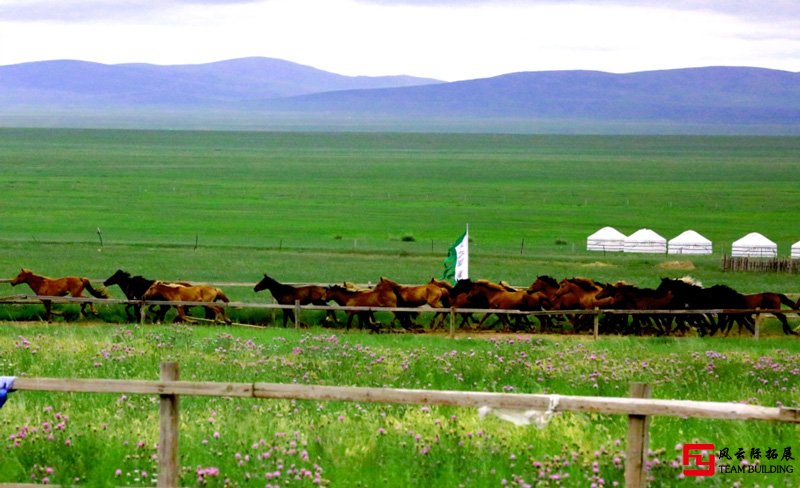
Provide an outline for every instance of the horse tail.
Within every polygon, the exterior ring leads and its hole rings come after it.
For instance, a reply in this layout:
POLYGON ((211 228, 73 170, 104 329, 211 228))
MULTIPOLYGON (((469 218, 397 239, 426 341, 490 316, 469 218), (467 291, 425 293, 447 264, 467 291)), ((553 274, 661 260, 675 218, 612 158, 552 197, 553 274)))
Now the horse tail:
POLYGON ((105 287, 94 288, 91 283, 88 279, 84 279, 83 281, 86 290, 93 296, 97 298, 110 298, 110 295, 105 287))
POLYGON ((778 294, 781 303, 789 307, 790 308, 795 309, 796 307, 796 303, 794 302, 789 298, 785 295, 780 293, 778 294))
POLYGON ((217 288, 216 290, 217 292, 216 296, 214 300, 215 301, 221 300, 221 301, 226 303, 230 302, 229 298, 224 294, 222 290, 217 288))

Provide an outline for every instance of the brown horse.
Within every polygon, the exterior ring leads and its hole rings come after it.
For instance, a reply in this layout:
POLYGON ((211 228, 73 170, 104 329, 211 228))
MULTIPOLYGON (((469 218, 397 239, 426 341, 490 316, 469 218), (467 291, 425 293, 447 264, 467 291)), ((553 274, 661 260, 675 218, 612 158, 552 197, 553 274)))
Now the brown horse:
MULTIPOLYGON (((187 286, 159 281, 155 281, 143 295, 143 300, 156 300, 186 302, 206 302, 210 304, 204 305, 205 309, 214 313, 214 322, 220 321, 230 324, 231 322, 224 314, 224 308, 212 303, 216 301, 229 302, 228 297, 218 288, 205 285, 199 285, 187 286)), ((179 315, 175 318, 175 322, 193 320, 186 313, 186 305, 175 305, 179 315)))
MULTIPOLYGON (((20 273, 9 282, 14 286, 23 283, 27 283, 37 296, 43 296, 60 297, 68 295, 75 297, 83 297, 82 293, 84 289, 97 298, 110 298, 107 292, 104 288, 96 289, 91 285, 89 278, 79 277, 73 277, 51 278, 34 274, 32 271, 22 268, 20 273)), ((46 321, 52 322, 52 300, 42 300, 46 311, 46 321)), ((84 315, 87 304, 92 314, 97 314, 91 302, 83 302, 81 305, 81 314, 84 315)))
MULTIPOLYGON (((264 273, 264 277, 254 286, 254 292, 258 292, 267 289, 270 291, 277 303, 284 305, 294 305, 297 301, 301 305, 313 304, 316 305, 327 305, 327 295, 325 287, 316 285, 296 286, 280 283, 264 273)), ((293 312, 292 309, 283 308, 283 326, 286 327, 289 319, 293 312)), ((336 316, 329 311, 328 316, 333 315, 334 322, 336 316)))
POLYGON ((743 295, 747 308, 752 309, 759 308, 765 310, 770 310, 773 315, 781 322, 784 333, 790 335, 797 335, 798 333, 792 330, 785 315, 779 312, 782 304, 794 309, 796 308, 796 304, 784 294, 768 292, 762 292, 764 293, 748 294, 743 295))
MULTIPOLYGON (((522 311, 541 310, 542 304, 547 302, 546 296, 539 292, 529 293, 528 290, 518 290, 504 283, 496 283, 486 280, 479 280, 473 281, 468 279, 459 281, 454 288, 451 298, 451 305, 456 308, 476 308, 506 310, 518 310, 522 311)), ((512 329, 506 313, 496 312, 495 314, 506 330, 512 329)), ((517 316, 515 323, 517 328, 521 327, 520 317, 527 319, 523 316, 517 316)), ((477 325, 481 327, 489 315, 485 315, 477 325)), ((462 326, 469 317, 465 315, 462 321, 462 326)))
MULTIPOLYGON (((555 295, 554 308, 561 310, 590 310, 596 307, 602 307, 612 303, 612 298, 605 298, 597 301, 596 297, 604 287, 591 279, 576 277, 577 278, 563 279, 559 284, 559 288, 555 295)), ((569 318, 577 332, 580 329, 588 327, 592 322, 591 317, 587 315, 581 315, 569 318)))
MULTIPOLYGON (((396 294, 398 307, 419 307, 427 305, 433 308, 442 308, 444 302, 448 296, 446 289, 432 281, 422 285, 405 286, 393 281, 385 277, 381 277, 376 288, 384 287, 390 289, 396 294)), ((408 312, 403 313, 398 313, 402 326, 407 327, 413 325, 413 320, 408 312)), ((436 318, 435 315, 431 321, 431 328, 436 318)))
MULTIPOLYGON (((556 279, 546 275, 540 275, 527 289, 528 293, 542 293, 548 300, 542 304, 544 309, 551 309, 555 307, 556 299, 556 294, 559 289, 559 284, 556 279)), ((547 315, 542 315, 539 318, 541 324, 542 332, 543 333, 554 325, 555 316, 547 315)), ((559 317, 563 320, 563 316, 559 317)))
MULTIPOLYGON (((543 306, 549 306, 549 301, 544 293, 540 292, 530 292, 527 290, 519 290, 503 282, 495 284, 481 280, 477 280, 476 286, 486 297, 490 309, 527 311, 542 310, 543 306)), ((503 325, 505 330, 511 330, 511 325, 507 314, 497 313, 497 316, 503 325)), ((515 325, 517 329, 522 328, 522 323, 525 322, 526 326, 530 325, 528 317, 523 315, 516 315, 515 325)), ((487 316, 484 316, 480 324, 484 322, 487 316)))
MULTIPOLYGON (((385 287, 364 291, 351 290, 339 285, 332 285, 325 288, 328 300, 333 301, 341 306, 354 307, 397 307, 397 296, 392 290, 385 287)), ((349 329, 354 316, 358 314, 359 323, 362 328, 366 325, 373 331, 377 329, 376 325, 372 320, 371 311, 363 311, 347 310, 347 316, 346 329, 349 329)))

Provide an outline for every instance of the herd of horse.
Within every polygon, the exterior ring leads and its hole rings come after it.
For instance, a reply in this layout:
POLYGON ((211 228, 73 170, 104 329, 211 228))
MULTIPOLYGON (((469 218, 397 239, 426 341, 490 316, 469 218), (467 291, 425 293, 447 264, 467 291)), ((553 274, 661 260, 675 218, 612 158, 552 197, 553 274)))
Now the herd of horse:
MULTIPOLYGON (((688 278, 662 278, 658 288, 642 288, 621 282, 603 283, 582 277, 559 279, 541 275, 527 288, 514 287, 506 283, 465 279, 454 284, 433 278, 425 284, 408 286, 382 276, 375 286, 364 288, 349 284, 297 286, 279 282, 265 274, 254 287, 254 292, 268 290, 278 304, 327 306, 332 302, 347 309, 345 326, 348 330, 356 317, 360 327, 378 331, 383 326, 375 320, 374 309, 395 309, 391 323, 407 330, 419 330, 416 308, 436 309, 428 328, 441 327, 452 309, 459 311, 462 327, 485 328, 488 317, 495 315, 497 320, 491 327, 501 326, 503 330, 525 332, 536 330, 532 317, 538 319, 540 332, 570 330, 578 333, 593 328, 594 315, 599 315, 599 332, 608 334, 661 335, 696 333, 700 335, 728 334, 733 329, 755 331, 755 316, 767 311, 779 320, 785 334, 798 335, 787 320, 783 306, 796 311, 800 305, 781 293, 742 294, 723 284, 706 288, 688 278), (492 310, 475 322, 473 310, 492 310)), ((118 270, 102 283, 107 287, 117 285, 129 300, 124 310, 129 319, 138 320, 143 312, 138 301, 198 302, 204 307, 207 319, 231 324, 218 302, 230 302, 221 289, 209 285, 153 280, 118 270)), ((9 282, 14 286, 26 282, 36 295, 50 297, 82 297, 84 289, 96 298, 110 298, 107 289, 93 287, 89 279, 80 277, 48 278, 24 269, 9 282)), ((143 311, 151 314, 155 322, 163 321, 171 304, 156 304, 143 311)), ((174 305, 178 312, 175 321, 193 321, 185 305, 174 305)), ((52 302, 42 298, 48 322, 52 320, 52 302)), ((283 308, 284 328, 294 313, 292 309, 283 308)), ((327 309, 326 320, 338 323, 334 309, 327 309)), ((85 314, 87 305, 95 312, 91 302, 81 303, 81 313, 85 314)))

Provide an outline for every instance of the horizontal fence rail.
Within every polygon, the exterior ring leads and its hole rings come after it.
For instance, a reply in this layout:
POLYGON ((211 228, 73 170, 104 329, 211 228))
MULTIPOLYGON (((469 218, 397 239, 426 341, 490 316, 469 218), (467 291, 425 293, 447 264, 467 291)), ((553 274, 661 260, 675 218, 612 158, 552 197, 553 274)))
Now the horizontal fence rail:
MULTIPOLYGON (((113 305, 141 305, 140 323, 144 324, 146 306, 185 306, 189 307, 204 306, 239 309, 287 309, 295 311, 295 327, 299 327, 299 314, 303 311, 379 312, 400 313, 440 313, 449 314, 450 318, 449 330, 452 337, 455 332, 455 314, 496 314, 539 317, 573 315, 589 315, 594 317, 593 335, 596 340, 599 336, 599 319, 601 315, 696 315, 701 314, 756 315, 760 318, 776 314, 800 316, 800 309, 708 309, 680 310, 604 309, 546 310, 532 310, 461 308, 437 308, 428 306, 414 307, 377 307, 301 304, 256 303, 252 302, 213 302, 116 299, 112 298, 41 296, 35 295, 20 294, 0 297, 0 304, 12 304, 19 305, 38 304, 47 301, 53 304, 87 303, 113 305)), ((755 338, 759 338, 760 320, 756 320, 753 332, 755 338)), ((190 316, 190 320, 208 320, 190 316)), ((242 326, 254 326, 250 324, 235 324, 242 326)))
POLYGON ((800 315, 800 309, 665 309, 646 310, 642 309, 603 309, 539 310, 527 310, 488 308, 439 308, 427 306, 415 307, 377 307, 326 305, 306 305, 245 302, 234 301, 228 302, 137 300, 107 298, 55 296, 45 296, 21 294, 0 297, 0 304, 39 304, 44 301, 49 301, 54 304, 85 303, 114 305, 127 304, 147 306, 154 305, 185 306, 207 306, 211 305, 226 308, 296 309, 305 310, 314 310, 392 312, 413 312, 430 313, 453 312, 457 313, 512 314, 539 316, 555 315, 644 314, 668 314, 681 315, 704 314, 772 314, 776 313, 800 315))
POLYGON ((470 408, 481 407, 521 411, 594 413, 613 415, 629 415, 625 472, 626 486, 637 487, 646 486, 645 458, 649 445, 649 416, 662 416, 732 420, 756 420, 789 423, 800 423, 800 409, 702 401, 651 399, 649 386, 639 383, 632 384, 631 397, 596 397, 542 394, 526 394, 336 386, 271 383, 240 383, 180 381, 177 363, 162 363, 160 381, 138 380, 79 379, 59 378, 17 378, 13 391, 31 391, 160 395, 160 425, 158 486, 178 486, 180 476, 179 447, 179 396, 238 397, 264 399, 284 399, 430 405, 470 408))
MULTIPOLYGON (((211 396, 328 401, 356 401, 360 402, 468 407, 487 407, 514 410, 547 410, 552 403, 553 395, 406 389, 267 383, 235 383, 213 382, 41 378, 21 378, 15 381, 13 390, 28 391, 169 395, 211 396)), ((553 412, 567 412, 707 418, 733 420, 761 420, 800 423, 800 408, 768 407, 735 403, 697 401, 554 395, 559 398, 553 412)))

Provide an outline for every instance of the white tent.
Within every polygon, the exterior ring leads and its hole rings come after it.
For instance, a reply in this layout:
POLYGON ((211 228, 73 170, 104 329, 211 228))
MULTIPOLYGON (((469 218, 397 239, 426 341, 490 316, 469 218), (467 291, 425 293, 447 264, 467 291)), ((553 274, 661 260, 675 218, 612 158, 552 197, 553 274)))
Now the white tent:
POLYGON ((791 258, 794 259, 800 259, 800 241, 799 241, 792 245, 791 250, 791 258))
POLYGON ((668 241, 668 254, 690 254, 699 255, 712 254, 712 242, 700 234, 693 230, 687 230, 668 241))
POLYGON ((607 226, 598 230, 587 238, 587 250, 592 251, 602 251, 619 252, 623 250, 624 240, 626 236, 614 228, 609 226, 607 226))
POLYGON ((777 257, 777 244, 759 233, 754 232, 748 234, 736 241, 732 245, 732 251, 731 255, 734 257, 777 257))
POLYGON ((666 239, 650 229, 642 228, 624 239, 624 252, 637 253, 666 253, 667 249, 667 243, 666 239))

